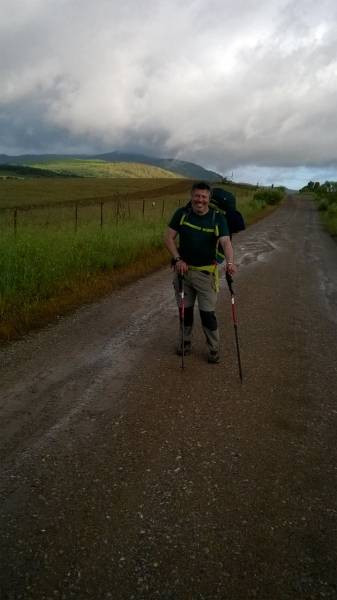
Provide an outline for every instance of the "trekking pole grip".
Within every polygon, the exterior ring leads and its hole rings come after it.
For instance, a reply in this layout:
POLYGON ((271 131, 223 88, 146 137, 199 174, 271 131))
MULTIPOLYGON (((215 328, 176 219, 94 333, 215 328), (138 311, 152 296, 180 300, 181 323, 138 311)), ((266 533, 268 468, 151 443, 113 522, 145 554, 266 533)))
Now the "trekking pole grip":
POLYGON ((226 279, 230 293, 232 294, 230 295, 234 295, 234 292, 232 286, 233 282, 233 278, 232 277, 228 271, 226 271, 226 279))

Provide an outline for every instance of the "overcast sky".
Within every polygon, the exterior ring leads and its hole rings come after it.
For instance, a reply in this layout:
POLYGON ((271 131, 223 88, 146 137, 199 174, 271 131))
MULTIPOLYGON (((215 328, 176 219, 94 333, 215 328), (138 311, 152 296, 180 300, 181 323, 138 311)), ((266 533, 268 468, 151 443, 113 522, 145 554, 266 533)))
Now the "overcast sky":
POLYGON ((130 150, 162 157, 173 157, 196 162, 242 181, 281 184, 297 188, 310 180, 337 179, 337 0, 186 0, 52 0, 0 0, 0 153, 12 154, 51 152, 102 152, 112 150, 130 150))

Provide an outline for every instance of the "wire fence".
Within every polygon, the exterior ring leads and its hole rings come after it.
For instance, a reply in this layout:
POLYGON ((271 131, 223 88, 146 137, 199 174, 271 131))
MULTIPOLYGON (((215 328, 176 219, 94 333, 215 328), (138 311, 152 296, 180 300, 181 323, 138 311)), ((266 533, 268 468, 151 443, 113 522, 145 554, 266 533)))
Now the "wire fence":
POLYGON ((167 217, 176 208, 187 200, 181 194, 147 199, 146 198, 132 199, 125 197, 117 197, 86 201, 78 201, 52 204, 20 205, 12 207, 0 207, 0 228, 7 231, 12 230, 14 236, 18 235, 20 231, 27 227, 46 228, 60 228, 66 226, 71 227, 75 234, 82 225, 96 223, 97 227, 102 229, 110 224, 118 225, 121 221, 131 220, 158 221, 167 217))

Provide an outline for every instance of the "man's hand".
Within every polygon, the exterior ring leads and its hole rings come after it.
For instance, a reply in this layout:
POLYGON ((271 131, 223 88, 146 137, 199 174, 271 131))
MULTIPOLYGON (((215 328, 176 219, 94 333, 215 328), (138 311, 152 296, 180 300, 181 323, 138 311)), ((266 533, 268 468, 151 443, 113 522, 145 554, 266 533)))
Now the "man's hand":
POLYGON ((225 272, 229 273, 231 275, 235 274, 237 270, 237 268, 235 264, 234 263, 234 257, 233 248, 229 236, 224 236, 219 238, 219 242, 223 249, 225 256, 226 261, 226 265, 224 268, 225 272))
POLYGON ((178 274, 183 275, 188 272, 188 265, 181 259, 175 263, 175 270, 178 274))
POLYGON ((234 263, 228 262, 225 267, 225 271, 230 275, 234 275, 237 271, 237 267, 234 263))

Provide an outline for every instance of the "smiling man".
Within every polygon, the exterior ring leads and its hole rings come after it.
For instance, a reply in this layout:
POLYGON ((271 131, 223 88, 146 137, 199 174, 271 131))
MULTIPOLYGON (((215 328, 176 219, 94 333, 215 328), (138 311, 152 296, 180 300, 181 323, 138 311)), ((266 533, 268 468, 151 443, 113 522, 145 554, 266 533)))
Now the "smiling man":
MULTIPOLYGON (((211 190, 207 182, 194 183, 191 192, 191 201, 186 207, 177 209, 169 223, 165 236, 165 244, 172 256, 175 272, 173 284, 175 289, 177 303, 179 303, 179 277, 184 277, 185 300, 184 327, 184 355, 191 353, 191 344, 194 310, 194 305, 197 298, 202 325, 208 348, 208 363, 219 363, 219 333, 215 311, 218 288, 218 271, 216 256, 217 246, 220 242, 225 254, 227 271, 232 275, 236 272, 233 255, 233 250, 225 217, 209 206, 211 190), (175 243, 179 235, 179 250, 175 243)), ((182 353, 181 341, 178 346, 178 354, 182 353)))

